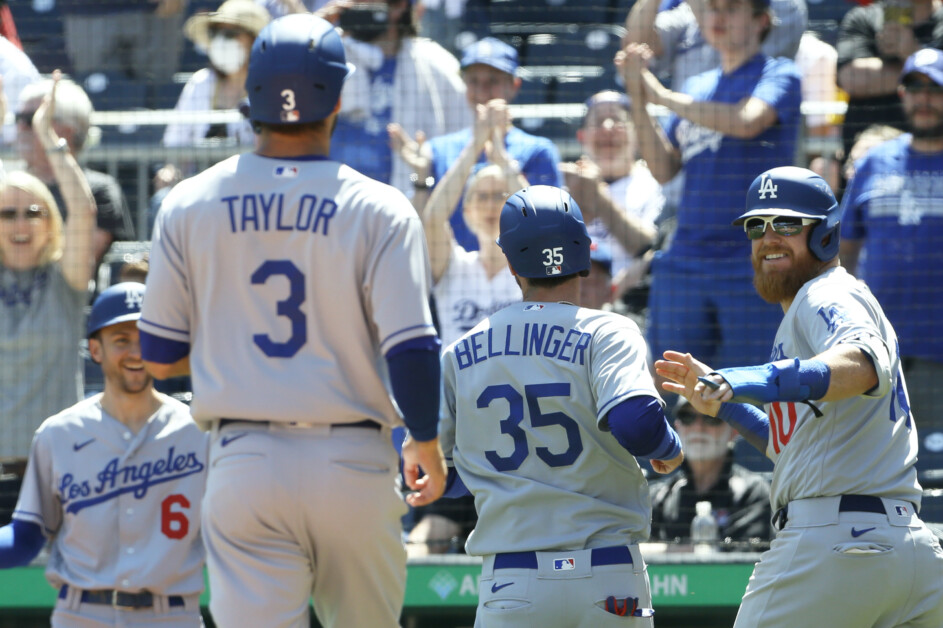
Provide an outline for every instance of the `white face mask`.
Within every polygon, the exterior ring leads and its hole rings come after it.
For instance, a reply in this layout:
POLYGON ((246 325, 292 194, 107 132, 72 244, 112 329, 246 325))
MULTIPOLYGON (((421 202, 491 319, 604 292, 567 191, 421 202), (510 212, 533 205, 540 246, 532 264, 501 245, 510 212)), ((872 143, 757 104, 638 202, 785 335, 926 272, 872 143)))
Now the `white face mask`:
POLYGON ((247 51, 241 42, 236 39, 232 39, 220 36, 216 36, 211 41, 207 50, 209 59, 215 68, 221 72, 227 75, 233 74, 243 68, 247 58, 247 51))
POLYGON ((726 454, 728 447, 728 443, 732 435, 729 426, 719 437, 700 431, 691 431, 685 434, 682 439, 685 458, 692 461, 697 461, 713 459, 722 457, 726 454))

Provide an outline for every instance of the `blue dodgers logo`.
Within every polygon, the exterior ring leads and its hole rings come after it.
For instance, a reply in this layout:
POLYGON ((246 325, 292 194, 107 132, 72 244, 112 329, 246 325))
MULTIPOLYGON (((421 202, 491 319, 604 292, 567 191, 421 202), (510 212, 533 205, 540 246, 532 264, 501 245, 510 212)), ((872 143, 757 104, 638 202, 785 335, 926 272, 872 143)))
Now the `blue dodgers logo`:
POLYGON ((60 499, 67 513, 74 514, 85 508, 113 499, 125 493, 132 493, 136 499, 143 499, 152 486, 202 472, 205 468, 195 452, 177 454, 174 447, 170 447, 165 458, 144 462, 140 464, 120 466, 118 457, 111 459, 96 476, 95 481, 77 481, 72 473, 67 473, 63 476, 59 486, 60 499))
POLYGON ((817 314, 822 318, 826 325, 829 332, 834 333, 838 328, 839 324, 845 322, 846 319, 843 313, 834 306, 830 306, 827 310, 823 307, 818 309, 817 314))

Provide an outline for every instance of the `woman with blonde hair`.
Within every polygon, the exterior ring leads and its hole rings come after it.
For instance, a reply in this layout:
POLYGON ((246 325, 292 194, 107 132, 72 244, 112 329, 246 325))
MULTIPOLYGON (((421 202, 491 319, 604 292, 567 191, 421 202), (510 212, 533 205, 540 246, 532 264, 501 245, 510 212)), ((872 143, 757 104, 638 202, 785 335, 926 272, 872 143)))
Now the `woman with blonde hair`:
MULTIPOLYGON (((44 419, 77 402, 82 397, 82 366, 79 350, 83 324, 83 311, 94 266, 95 201, 81 168, 51 126, 56 86, 33 116, 33 127, 50 161, 67 206, 69 219, 64 224, 58 205, 44 182, 25 172, 9 172, 0 176, 0 460, 26 457, 34 431, 44 419)), ((56 72, 53 80, 58 83, 60 75, 56 72)))

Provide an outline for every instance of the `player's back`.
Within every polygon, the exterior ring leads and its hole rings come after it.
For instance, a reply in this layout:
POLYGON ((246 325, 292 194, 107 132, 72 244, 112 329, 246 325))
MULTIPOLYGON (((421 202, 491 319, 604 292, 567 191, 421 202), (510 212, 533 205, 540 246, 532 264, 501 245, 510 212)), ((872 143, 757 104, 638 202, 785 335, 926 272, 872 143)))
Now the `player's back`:
MULTIPOLYGON (((248 154, 231 158, 178 185, 166 199, 157 223, 157 263, 176 265, 182 286, 156 285, 158 296, 174 288, 188 292, 189 317, 158 304, 142 318, 142 330, 152 323, 178 329, 189 320, 190 364, 194 388, 193 413, 197 419, 221 417, 283 421, 335 422, 364 417, 388 423, 396 417, 379 372, 382 353, 400 341, 432 333, 427 303, 429 268, 417 215, 402 193, 327 159, 277 159, 248 154)), ((158 268, 160 278, 175 275, 158 268)))
POLYGON ((647 484, 635 459, 608 433, 597 427, 613 406, 634 395, 658 396, 647 369, 645 344, 635 324, 624 317, 562 303, 524 303, 508 306, 487 319, 446 350, 443 360, 444 411, 440 431, 447 457, 451 448, 454 463, 467 487, 474 493, 480 523, 467 542, 468 553, 481 555, 515 551, 603 547, 647 540, 650 523, 650 505, 647 484), (454 416, 454 449, 449 441, 454 416))

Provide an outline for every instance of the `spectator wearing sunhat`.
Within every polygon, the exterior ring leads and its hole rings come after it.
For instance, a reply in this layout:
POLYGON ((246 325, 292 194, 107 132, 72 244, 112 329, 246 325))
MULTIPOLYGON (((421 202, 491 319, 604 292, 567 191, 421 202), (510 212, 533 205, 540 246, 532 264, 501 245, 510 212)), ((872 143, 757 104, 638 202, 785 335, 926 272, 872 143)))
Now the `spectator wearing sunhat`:
MULTIPOLYGON (((244 86, 248 68, 248 56, 255 38, 270 19, 268 12, 252 0, 226 0, 216 11, 194 15, 184 24, 183 32, 195 45, 207 52, 209 64, 192 75, 185 85, 175 108, 177 111, 236 110, 247 96, 244 86)), ((192 146, 214 139, 242 146, 253 146, 254 134, 247 119, 223 124, 195 123, 172 123, 167 126, 163 140, 164 146, 192 146)))

